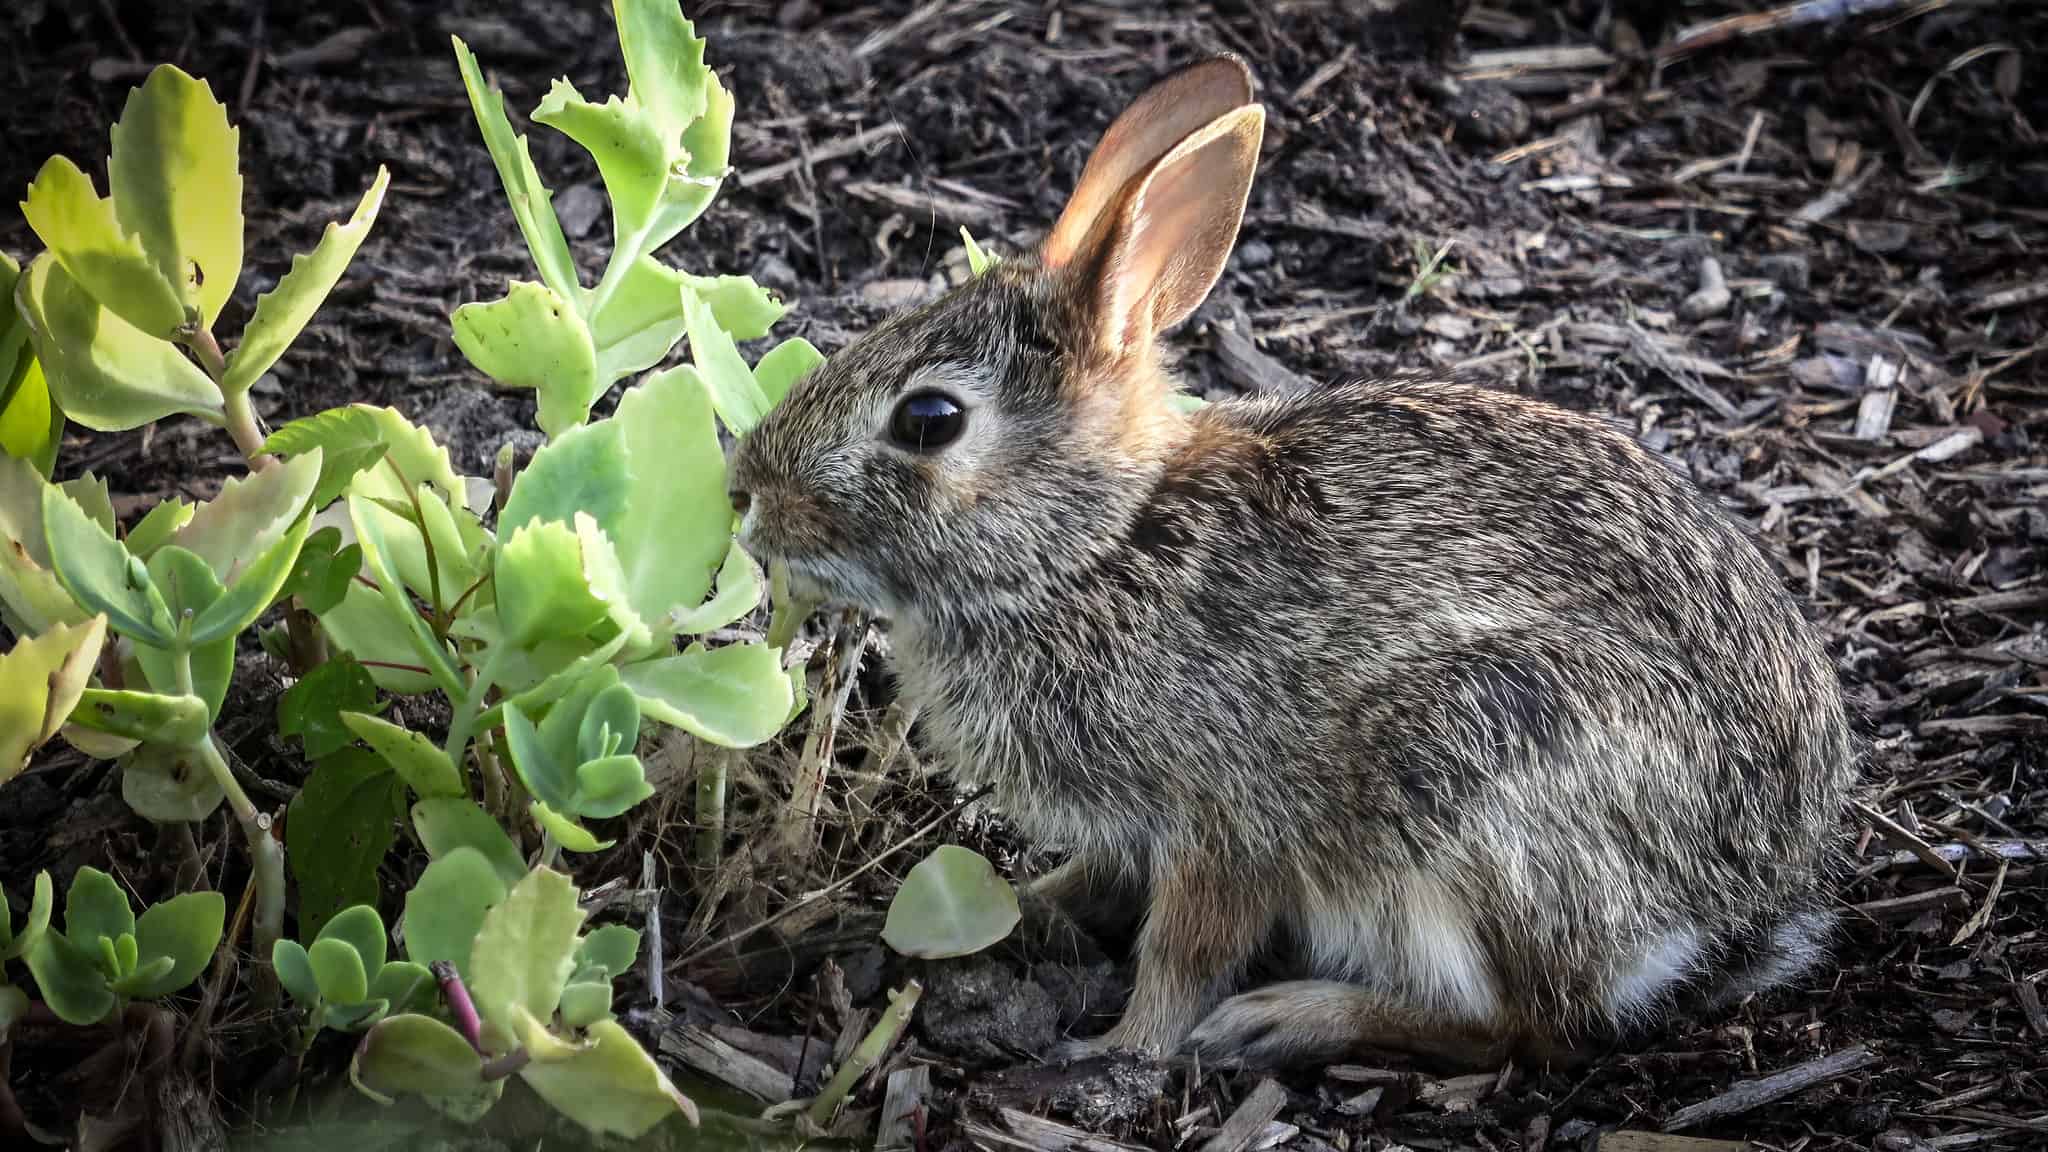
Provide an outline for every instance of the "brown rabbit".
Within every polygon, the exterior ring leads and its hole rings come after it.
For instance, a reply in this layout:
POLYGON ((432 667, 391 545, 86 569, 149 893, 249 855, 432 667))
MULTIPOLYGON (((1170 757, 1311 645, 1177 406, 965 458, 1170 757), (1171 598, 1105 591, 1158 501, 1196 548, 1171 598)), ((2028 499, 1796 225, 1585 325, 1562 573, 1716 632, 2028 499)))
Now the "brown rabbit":
POLYGON ((859 604, 890 619, 898 673, 932 740, 966 784, 984 784, 1027 834, 1074 854, 1037 889, 1070 908, 1144 909, 1133 996, 1100 1046, 1288 1063, 1378 1046, 1474 1064, 1515 1053, 1561 1055, 1651 1017, 1684 988, 1740 992, 1779 984, 1817 960, 1830 922, 1824 884, 1834 817, 1856 770, 1851 735, 1831 662, 1762 555, 1682 477, 1602 422, 1502 392, 1418 379, 1343 383, 1298 398, 1231 401, 1180 414, 1159 334, 1194 311, 1224 269, 1254 174, 1264 123, 1244 65, 1226 56, 1190 67, 1146 93, 1110 127, 1039 253, 1007 260, 941 299, 895 316, 812 372, 736 449, 731 483, 745 547, 827 598, 859 604), (1291 943, 1315 978, 1232 995, 1254 957, 1291 943))

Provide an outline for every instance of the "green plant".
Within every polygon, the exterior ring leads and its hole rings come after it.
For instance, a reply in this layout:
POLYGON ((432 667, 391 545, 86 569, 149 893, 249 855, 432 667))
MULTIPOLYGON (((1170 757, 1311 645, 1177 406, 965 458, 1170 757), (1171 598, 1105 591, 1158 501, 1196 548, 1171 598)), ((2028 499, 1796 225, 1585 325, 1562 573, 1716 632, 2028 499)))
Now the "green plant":
POLYGON ((218 892, 188 892, 146 909, 139 918, 113 878, 95 868, 82 867, 67 890, 63 932, 56 931, 52 917, 53 885, 47 872, 38 874, 28 923, 18 932, 0 930, 6 958, 20 957, 30 971, 43 1001, 59 1019, 74 1025, 93 1025, 118 1013, 125 1001, 161 997, 185 988, 200 975, 222 937, 226 903, 218 892))

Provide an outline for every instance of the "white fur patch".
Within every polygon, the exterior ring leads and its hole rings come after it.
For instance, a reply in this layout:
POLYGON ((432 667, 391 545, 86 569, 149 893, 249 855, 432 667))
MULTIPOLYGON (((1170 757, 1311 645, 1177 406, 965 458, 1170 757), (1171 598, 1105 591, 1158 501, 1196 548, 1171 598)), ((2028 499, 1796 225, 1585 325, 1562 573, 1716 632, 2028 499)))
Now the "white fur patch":
POLYGON ((1394 878, 1372 898, 1336 898, 1320 893, 1310 893, 1301 927, 1319 973, 1381 985, 1414 1002, 1440 1010, 1457 1019, 1489 1023, 1500 1013, 1499 991, 1472 926, 1470 909, 1436 878, 1416 873, 1394 878))
POLYGON ((1616 1019, 1628 1019, 1655 1005, 1673 986, 1695 974, 1703 951, 1702 938, 1698 930, 1689 926, 1672 930, 1656 941, 1634 967, 1623 971, 1607 991, 1607 1012, 1616 1019))

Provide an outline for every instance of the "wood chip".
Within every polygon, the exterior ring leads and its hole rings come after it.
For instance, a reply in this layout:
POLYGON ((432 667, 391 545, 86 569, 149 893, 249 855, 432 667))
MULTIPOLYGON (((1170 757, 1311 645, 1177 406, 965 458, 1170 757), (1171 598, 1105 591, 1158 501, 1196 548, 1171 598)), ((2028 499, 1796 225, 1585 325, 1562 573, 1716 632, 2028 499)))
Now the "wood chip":
POLYGON ((1908 921, 1930 911, 1942 911, 1969 903, 1968 894, 1956 887, 1945 887, 1894 898, 1885 899, 1852 906, 1851 911, 1879 923, 1908 921))
POLYGON ((790 1074, 730 1044, 695 1023, 680 1018, 660 1035, 660 1052, 695 1071, 722 1082, 767 1103, 783 1103, 793 1098, 794 1086, 790 1074))
POLYGON ((1122 1143, 1012 1108, 999 1109, 1002 1128, 971 1120, 962 1123, 961 1130, 971 1139, 985 1147, 1019 1149, 1029 1152, 1147 1152, 1140 1147, 1122 1143))
POLYGON ((1274 1079, 1263 1080, 1245 1097, 1216 1134, 1201 1146, 1200 1152, 1245 1152, 1269 1122, 1275 1120, 1287 1101, 1287 1091, 1274 1079))
POLYGON ((918 1133, 917 1116, 931 1087, 930 1067, 922 1064, 900 1069, 890 1074, 881 1111, 877 1119, 878 1129, 874 1147, 877 1152, 890 1152, 914 1147, 918 1133))
POLYGON ((1674 1132, 1708 1121, 1740 1115, 1841 1077, 1877 1062, 1880 1056, 1867 1045, 1859 1044, 1760 1078, 1738 1082, 1723 1094, 1676 1111, 1663 1125, 1664 1132, 1674 1132))
POLYGON ((1746 1141, 1715 1140, 1639 1130, 1619 1130, 1602 1134, 1597 1145, 1598 1152, 1753 1152, 1756 1146, 1746 1141))
POLYGON ((1959 945, 1976 935, 1989 921, 2004 885, 2010 865, 2008 861, 2001 861, 1989 889, 1977 910, 1949 942, 1951 947, 1959 945))

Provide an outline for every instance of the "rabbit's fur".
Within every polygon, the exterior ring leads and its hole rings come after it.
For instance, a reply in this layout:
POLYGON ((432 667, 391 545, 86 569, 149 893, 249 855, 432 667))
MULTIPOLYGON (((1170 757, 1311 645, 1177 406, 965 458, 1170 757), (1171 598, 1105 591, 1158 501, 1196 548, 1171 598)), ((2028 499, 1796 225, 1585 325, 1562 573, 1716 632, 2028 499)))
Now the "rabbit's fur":
POLYGON ((736 449, 732 479, 746 546, 822 596, 864 605, 892 620, 897 672, 931 740, 965 784, 986 784, 1027 835, 1074 853, 1036 889, 1069 908, 1109 902, 1142 921, 1134 995, 1101 1045, 1285 1063, 1391 1046, 1466 1064, 1568 1051, 1653 1015, 1687 986, 1735 994, 1783 982, 1819 957, 1830 921, 1824 884, 1833 824, 1856 762, 1836 674, 1815 635, 1751 541, 1670 467, 1599 421, 1503 392, 1418 379, 1344 383, 1296 398, 1238 400, 1178 414, 1156 336, 1200 304, 1234 241, 1263 123, 1241 63, 1223 57, 1188 69, 1146 95, 1112 127, 1040 253, 1010 258, 939 300, 893 317, 813 371, 736 449), (910 452, 888 440, 899 397, 935 388, 967 410, 964 434, 938 452, 910 452), (1292 942, 1315 978, 1232 994, 1251 960, 1276 941, 1292 942))

